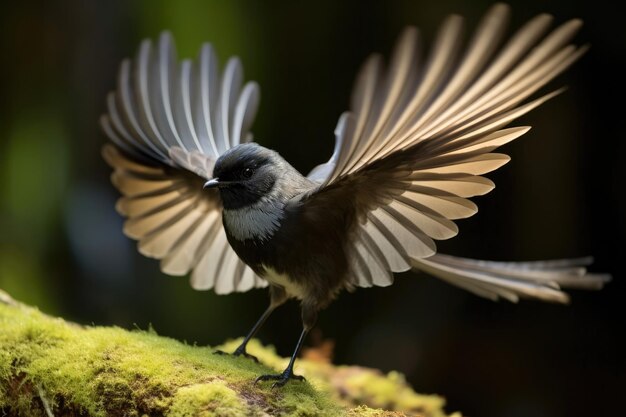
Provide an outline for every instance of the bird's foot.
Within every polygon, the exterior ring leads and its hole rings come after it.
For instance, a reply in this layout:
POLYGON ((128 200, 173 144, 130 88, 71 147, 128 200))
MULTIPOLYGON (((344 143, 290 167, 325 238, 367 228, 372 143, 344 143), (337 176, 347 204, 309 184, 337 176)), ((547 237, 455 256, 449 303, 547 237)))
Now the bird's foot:
POLYGON ((228 353, 223 351, 219 350, 214 351, 213 354, 222 355, 230 355, 238 357, 238 356, 242 356, 249 359, 252 359, 254 362, 259 363, 259 361, 257 357, 246 352, 245 345, 244 347, 240 346, 231 354, 228 353))
POLYGON ((291 369, 287 369, 280 374, 268 374, 259 376, 255 381, 255 384, 261 381, 265 381, 272 380, 276 381, 272 386, 272 388, 285 386, 284 385, 290 380, 306 381, 304 377, 299 375, 295 375, 291 369))

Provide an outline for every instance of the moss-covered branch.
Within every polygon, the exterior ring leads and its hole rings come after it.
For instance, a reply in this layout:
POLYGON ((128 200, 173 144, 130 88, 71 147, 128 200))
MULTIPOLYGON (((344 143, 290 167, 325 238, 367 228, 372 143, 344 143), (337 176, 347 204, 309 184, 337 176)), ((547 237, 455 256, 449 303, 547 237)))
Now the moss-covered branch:
MULTIPOLYGON (((147 331, 129 331, 114 327, 84 327, 44 315, 35 309, 15 302, 0 290, 0 415, 84 416, 246 416, 287 415, 314 416, 372 416, 417 415, 429 417, 443 417, 443 398, 416 394, 396 372, 385 375, 373 369, 331 365, 323 361, 299 360, 296 370, 307 377, 308 382, 290 383, 280 389, 272 389, 266 384, 253 384, 254 376, 282 369, 287 361, 277 356, 272 349, 253 341, 249 347, 250 352, 258 357, 262 364, 257 364, 247 359, 212 354, 213 348, 192 346, 147 331)), ((232 350, 238 341, 232 341, 218 348, 232 350)))

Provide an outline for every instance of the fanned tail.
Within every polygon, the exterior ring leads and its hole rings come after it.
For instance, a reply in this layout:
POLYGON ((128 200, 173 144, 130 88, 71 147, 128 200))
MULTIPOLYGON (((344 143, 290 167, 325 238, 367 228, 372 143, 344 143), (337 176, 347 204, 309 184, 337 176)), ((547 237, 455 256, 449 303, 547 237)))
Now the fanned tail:
POLYGON ((533 298, 551 302, 569 303, 569 296, 561 289, 570 288, 593 290, 598 290, 611 280, 611 276, 607 274, 600 274, 588 273, 586 267, 594 260, 590 257, 529 262, 502 262, 478 260, 463 258, 442 254, 436 254, 431 257, 411 260, 413 267, 480 296, 494 300, 501 298, 516 302, 521 298, 533 298))

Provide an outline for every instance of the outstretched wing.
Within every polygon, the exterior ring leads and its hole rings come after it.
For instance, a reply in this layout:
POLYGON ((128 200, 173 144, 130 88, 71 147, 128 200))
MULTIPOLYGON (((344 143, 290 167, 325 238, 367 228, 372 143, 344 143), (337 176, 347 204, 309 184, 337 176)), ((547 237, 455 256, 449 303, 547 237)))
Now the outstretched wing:
POLYGON ((336 145, 331 160, 310 172, 309 178, 320 183, 319 188, 308 196, 304 204, 325 211, 339 196, 351 202, 345 204, 346 210, 356 209, 359 222, 354 238, 353 272, 355 284, 363 287, 392 284, 394 272, 404 271, 416 266, 418 260, 432 256, 436 251, 434 240, 449 239, 459 232, 453 220, 473 216, 478 208, 467 198, 488 193, 495 187, 491 181, 481 176, 509 162, 509 156, 491 151, 529 131, 529 127, 502 128, 508 123, 554 96, 557 92, 544 95, 529 102, 524 101, 579 58, 586 50, 567 43, 582 24, 577 20, 568 21, 545 36, 552 19, 547 15, 540 15, 530 21, 500 47, 509 12, 507 5, 498 4, 491 8, 474 34, 464 52, 460 54, 462 18, 454 15, 445 20, 427 59, 422 61, 416 28, 407 28, 400 38, 388 69, 384 70, 380 56, 374 55, 367 60, 357 78, 351 101, 351 110, 341 116, 336 131, 336 145))
POLYGON ((135 61, 126 60, 121 64, 116 91, 107 96, 107 113, 101 117, 102 128, 113 144, 104 145, 103 156, 113 170, 112 181, 122 194, 115 208, 126 218, 124 233, 138 241, 139 251, 146 256, 161 259, 161 271, 171 275, 184 275, 192 271, 191 284, 195 289, 212 289, 221 294, 268 285, 240 260, 227 242, 221 219, 221 204, 217 191, 208 192, 201 189, 205 179, 211 178, 214 164, 220 154, 239 143, 251 140, 250 128, 255 116, 259 100, 259 88, 255 82, 249 82, 242 87, 243 71, 238 58, 230 58, 220 77, 216 55, 210 44, 203 45, 196 61, 183 60, 179 65, 170 33, 162 33, 155 51, 149 39, 142 42, 135 61))

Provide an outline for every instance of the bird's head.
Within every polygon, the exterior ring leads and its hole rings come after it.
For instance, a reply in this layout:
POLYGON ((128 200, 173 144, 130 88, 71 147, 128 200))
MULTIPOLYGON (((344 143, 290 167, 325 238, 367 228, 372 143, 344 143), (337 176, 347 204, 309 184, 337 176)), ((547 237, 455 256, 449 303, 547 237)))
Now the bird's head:
POLYGON ((205 189, 215 188, 219 189, 224 208, 228 210, 232 210, 247 207, 255 204, 265 197, 279 191, 277 184, 285 172, 283 165, 287 164, 277 153, 254 143, 247 143, 238 145, 230 149, 220 156, 216 162, 213 171, 214 178, 206 182, 204 186, 205 189))

